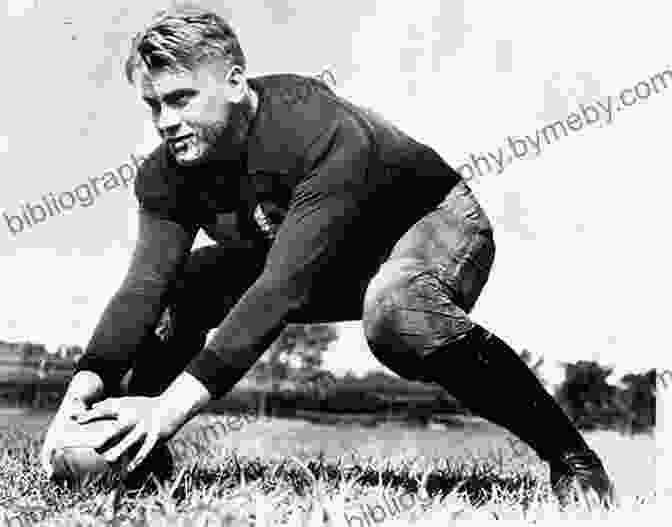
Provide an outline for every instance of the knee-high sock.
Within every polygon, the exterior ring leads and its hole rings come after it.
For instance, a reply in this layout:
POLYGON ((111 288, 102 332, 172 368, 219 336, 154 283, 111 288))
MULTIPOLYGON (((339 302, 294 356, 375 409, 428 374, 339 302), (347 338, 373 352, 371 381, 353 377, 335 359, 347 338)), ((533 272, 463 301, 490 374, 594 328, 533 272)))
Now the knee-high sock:
POLYGON ((588 447, 578 430, 524 362, 505 342, 483 328, 477 325, 461 339, 435 351, 425 359, 423 366, 426 380, 437 382, 475 413, 508 430, 530 445, 542 459, 549 461, 570 450, 582 450, 588 447))

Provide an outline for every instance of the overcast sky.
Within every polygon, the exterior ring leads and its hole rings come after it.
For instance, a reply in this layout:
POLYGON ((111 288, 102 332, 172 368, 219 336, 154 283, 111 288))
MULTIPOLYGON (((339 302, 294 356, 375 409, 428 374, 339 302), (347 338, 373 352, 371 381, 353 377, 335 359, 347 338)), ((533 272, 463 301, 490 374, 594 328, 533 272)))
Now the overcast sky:
MULTIPOLYGON (((347 3, 304 1, 201 1, 228 17, 238 32, 253 75, 278 72, 317 73, 328 65, 336 74, 338 92, 376 110, 417 138, 431 145, 457 168, 470 160, 470 154, 486 155, 507 147, 507 137, 535 137, 538 130, 586 105, 603 103, 643 81, 638 93, 644 96, 653 76, 672 66, 669 53, 669 14, 664 2, 646 0, 620 7, 615 2, 529 2, 520 0, 416 1, 411 4, 368 0, 347 3)), ((124 82, 122 67, 130 38, 164 2, 6 0, 0 19, 3 95, 0 99, 0 257, 0 339, 43 341, 51 350, 61 343, 86 343, 106 303, 123 278, 136 235, 135 203, 130 186, 103 191, 89 207, 77 203, 72 209, 14 234, 5 218, 21 214, 24 203, 38 204, 50 193, 61 195, 129 161, 130 153, 147 153, 158 141, 136 92, 124 82)), ((489 281, 473 314, 475 319, 515 345, 545 356, 550 366, 562 360, 594 359, 616 367, 616 374, 672 365, 664 332, 668 307, 662 292, 669 235, 661 233, 669 194, 669 119, 672 102, 672 82, 614 115, 609 125, 603 109, 599 121, 542 146, 539 155, 513 162, 498 174, 496 169, 471 183, 495 224, 497 259, 489 281)), ((359 324, 346 324, 327 361, 336 370, 352 367, 359 371, 378 365, 366 349, 359 324)), ((557 381, 558 370, 549 366, 545 374, 557 381)))

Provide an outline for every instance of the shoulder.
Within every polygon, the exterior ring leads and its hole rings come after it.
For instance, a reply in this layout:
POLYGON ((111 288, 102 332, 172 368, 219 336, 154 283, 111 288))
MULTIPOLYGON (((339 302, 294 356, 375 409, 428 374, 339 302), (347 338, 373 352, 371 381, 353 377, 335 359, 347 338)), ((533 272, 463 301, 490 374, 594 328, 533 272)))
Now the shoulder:
POLYGON ((316 77, 287 73, 262 76, 251 79, 252 88, 257 88, 261 100, 266 106, 269 112, 278 118, 300 121, 306 128, 312 124, 326 129, 336 121, 356 123, 360 119, 368 119, 363 109, 337 94, 322 80, 316 77))
POLYGON ((326 148, 334 146, 333 140, 337 134, 341 136, 358 137, 364 144, 368 142, 370 125, 364 113, 355 106, 333 92, 326 83, 317 78, 293 74, 274 74, 249 79, 250 86, 258 93, 260 101, 260 111, 250 153, 251 167, 261 169, 281 168, 287 170, 291 167, 304 165, 326 148))
POLYGON ((329 125, 332 121, 341 117, 342 108, 333 91, 324 82, 312 77, 293 74, 276 74, 255 78, 250 81, 252 88, 257 90, 260 100, 260 104, 268 118, 266 119, 267 125, 276 124, 275 128, 269 125, 269 129, 287 135, 287 131, 293 129, 299 137, 305 136, 309 137, 329 125))
POLYGON ((334 95, 334 93, 328 85, 323 81, 315 77, 289 73, 279 73, 253 77, 249 79, 250 85, 254 88, 258 90, 265 99, 274 102, 289 104, 297 104, 309 102, 311 98, 319 97, 321 95, 329 94, 334 95))

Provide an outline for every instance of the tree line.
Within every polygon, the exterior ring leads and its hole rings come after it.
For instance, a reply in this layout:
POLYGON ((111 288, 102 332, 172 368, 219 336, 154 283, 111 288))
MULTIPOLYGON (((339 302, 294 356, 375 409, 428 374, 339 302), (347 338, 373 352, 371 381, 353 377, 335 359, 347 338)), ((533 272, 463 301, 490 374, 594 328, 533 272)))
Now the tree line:
MULTIPOLYGON (((362 377, 348 375, 338 379, 324 369, 323 355, 330 344, 338 338, 336 327, 330 324, 289 325, 245 377, 245 388, 237 389, 222 400, 211 403, 211 411, 252 411, 265 415, 293 415, 302 411, 326 419, 328 414, 359 414, 374 415, 373 422, 387 418, 400 418, 423 424, 454 414, 469 414, 469 410, 440 386, 407 381, 393 374, 377 371, 362 377)), ((609 428, 636 433, 650 430, 655 424, 656 379, 668 382, 672 372, 667 371, 657 374, 655 368, 641 374, 628 373, 614 384, 608 381, 614 369, 592 361, 582 361, 563 363, 565 377, 553 394, 568 416, 582 429, 609 428)), ((0 398, 24 404, 50 407, 58 404, 78 357, 84 351, 79 347, 65 347, 59 358, 47 353, 43 345, 24 343, 22 364, 25 373, 20 379, 0 379, 0 398)), ((549 385, 540 373, 545 359, 535 357, 524 348, 519 354, 544 385, 549 385)))

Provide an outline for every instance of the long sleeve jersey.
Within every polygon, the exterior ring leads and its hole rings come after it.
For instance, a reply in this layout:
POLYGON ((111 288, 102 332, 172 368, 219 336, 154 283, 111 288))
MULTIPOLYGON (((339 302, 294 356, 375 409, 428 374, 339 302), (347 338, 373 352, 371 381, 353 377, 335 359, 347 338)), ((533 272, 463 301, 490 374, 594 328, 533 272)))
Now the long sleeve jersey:
POLYGON ((135 181, 135 192, 139 205, 139 235, 125 280, 106 308, 76 369, 97 372, 107 387, 117 384, 132 365, 133 356, 143 339, 153 331, 167 303, 167 294, 186 260, 199 228, 216 239, 245 241, 267 251, 264 269, 220 324, 212 338, 185 369, 203 383, 214 398, 224 395, 229 387, 223 385, 221 375, 226 359, 252 349, 260 355, 271 344, 273 336, 307 303, 323 281, 340 280, 344 287, 368 281, 402 234, 441 201, 461 177, 433 149, 413 139, 371 110, 352 104, 315 79, 288 73, 249 78, 250 87, 259 95, 259 104, 241 155, 225 156, 200 166, 179 167, 163 143, 142 164, 135 181))

